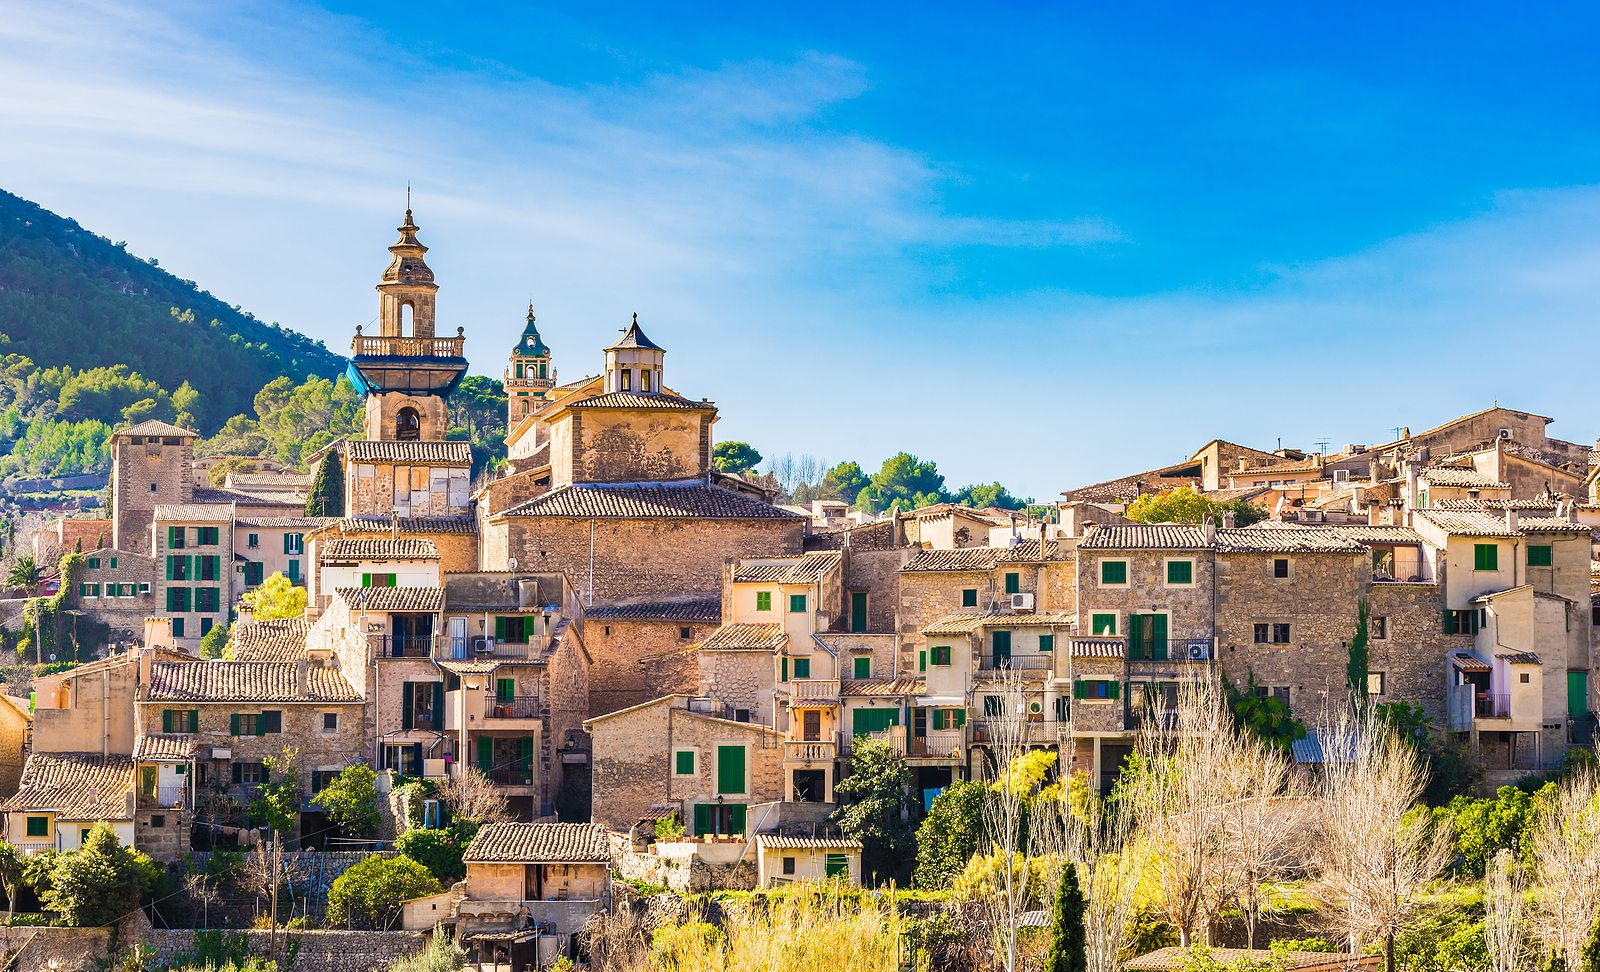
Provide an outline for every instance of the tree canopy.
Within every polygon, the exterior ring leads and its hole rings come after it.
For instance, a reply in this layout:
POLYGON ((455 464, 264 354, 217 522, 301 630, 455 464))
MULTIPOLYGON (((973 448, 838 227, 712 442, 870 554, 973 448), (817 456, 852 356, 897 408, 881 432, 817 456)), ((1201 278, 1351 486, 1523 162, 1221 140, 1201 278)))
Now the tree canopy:
POLYGON ((717 442, 713 450, 713 463, 717 471, 725 473, 741 473, 752 469, 761 463, 763 457, 760 452, 747 443, 736 441, 717 442))
POLYGON ((348 924, 362 928, 385 928, 404 900, 441 892, 445 888, 422 864, 406 856, 389 858, 373 855, 358 862, 333 881, 328 893, 328 921, 336 925, 348 924))
POLYGON ((56 855, 51 866, 47 887, 40 895, 42 905, 65 925, 83 927, 113 924, 138 908, 142 898, 159 876, 159 867, 144 854, 122 845, 110 825, 102 821, 94 825, 78 850, 56 855))
POLYGON ((276 572, 264 580, 262 584, 242 596, 242 602, 256 620, 288 619, 303 616, 307 605, 307 589, 294 584, 280 572, 276 572))
POLYGON ((1128 519, 1142 523, 1165 523, 1200 524, 1208 514, 1220 525, 1224 514, 1234 514, 1235 526, 1242 527, 1266 518, 1269 514, 1265 507, 1248 503, 1244 500, 1220 501, 1205 496, 1186 486, 1158 493, 1141 495, 1130 504, 1124 514, 1128 519))
POLYGON ((881 880, 894 879, 903 882, 908 876, 915 857, 914 834, 907 820, 912 778, 906 761, 886 743, 863 737, 855 741, 848 764, 848 772, 834 788, 838 805, 832 817, 845 835, 861 841, 863 845, 863 868, 881 880))

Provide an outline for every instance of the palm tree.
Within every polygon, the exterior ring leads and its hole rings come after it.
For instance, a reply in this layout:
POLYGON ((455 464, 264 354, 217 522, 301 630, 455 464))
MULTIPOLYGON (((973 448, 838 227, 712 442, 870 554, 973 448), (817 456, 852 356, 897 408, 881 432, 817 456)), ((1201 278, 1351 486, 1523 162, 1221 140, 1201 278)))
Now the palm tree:
POLYGON ((43 573, 31 555, 23 555, 14 562, 7 573, 7 585, 13 589, 24 589, 30 591, 36 588, 42 579, 43 573))

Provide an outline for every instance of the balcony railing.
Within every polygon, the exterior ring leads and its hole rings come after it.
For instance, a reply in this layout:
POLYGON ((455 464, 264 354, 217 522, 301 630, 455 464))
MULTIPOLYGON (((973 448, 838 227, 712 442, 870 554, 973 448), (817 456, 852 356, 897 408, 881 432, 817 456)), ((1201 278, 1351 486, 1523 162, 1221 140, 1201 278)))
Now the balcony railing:
POLYGON ((789 761, 808 762, 825 762, 837 759, 839 745, 835 739, 826 740, 785 740, 784 745, 784 758, 789 761))
POLYGON ((509 377, 504 379, 503 384, 504 388, 511 389, 543 390, 555 387, 553 378, 525 377, 509 377))
POLYGON ((540 699, 536 696, 518 696, 507 699, 497 697, 491 694, 486 700, 484 713, 486 718, 509 719, 523 719, 538 718, 540 714, 540 699))
POLYGON ((357 335, 352 342, 352 355, 414 357, 463 357, 464 337, 414 337, 357 335))
POLYGON ((1047 652, 1037 653, 1014 653, 1010 655, 997 656, 991 653, 983 655, 980 660, 979 671, 993 671, 1007 668, 1017 671, 1047 671, 1053 668, 1054 654, 1047 652))
POLYGON ((531 764, 527 767, 497 767, 492 769, 486 774, 492 782, 498 785, 511 786, 531 785, 537 778, 535 769, 531 764))
POLYGON ((806 680, 802 679, 789 682, 792 702, 807 702, 838 703, 840 696, 840 680, 806 680))
MULTIPOLYGON (((1063 732, 1071 723, 1052 720, 1024 721, 1017 730, 1019 741, 1026 744, 1052 744, 1059 741, 1063 732)), ((983 719, 972 722, 973 742, 990 743, 1009 730, 991 719, 983 719)))
POLYGON ((159 786, 153 790, 145 789, 139 791, 138 805, 142 809, 162 809, 179 808, 186 803, 186 788, 182 785, 159 786))
POLYGON ((959 756, 964 740, 964 729, 947 729, 945 730, 932 730, 911 740, 908 755, 915 757, 934 758, 944 759, 959 756))
POLYGON ((368 635, 369 651, 373 657, 382 658, 431 658, 438 640, 435 635, 368 635))
POLYGON ((853 746, 854 741, 858 738, 867 738, 888 744, 892 751, 901 756, 907 754, 907 736, 905 727, 899 726, 891 726, 883 730, 864 734, 860 737, 850 734, 845 735, 847 746, 853 746))
MULTIPOLYGON (((531 657, 533 646, 529 643, 519 643, 500 641, 490 637, 449 637, 448 642, 449 658, 455 660, 469 660, 475 658, 513 658, 522 659, 531 657)), ((441 651, 446 646, 441 645, 441 651)))
POLYGON ((1477 694, 1474 700, 1474 717, 1479 718, 1509 718, 1511 714, 1510 696, 1506 694, 1477 694))

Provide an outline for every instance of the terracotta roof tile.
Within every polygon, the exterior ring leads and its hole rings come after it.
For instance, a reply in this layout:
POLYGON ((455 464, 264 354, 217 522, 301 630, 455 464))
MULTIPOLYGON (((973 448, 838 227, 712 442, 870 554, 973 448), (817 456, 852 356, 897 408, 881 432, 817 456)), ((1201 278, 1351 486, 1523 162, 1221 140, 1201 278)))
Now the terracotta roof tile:
POLYGON ((241 621, 236 623, 229 632, 229 644, 234 661, 296 661, 304 654, 309 626, 304 617, 296 618, 241 621))
POLYGON ((168 423, 157 420, 148 420, 127 428, 116 431, 113 435, 172 436, 178 436, 190 438, 198 437, 196 432, 168 423))
POLYGON ((0 805, 2 811, 52 810, 61 819, 75 821, 132 819, 129 800, 134 784, 134 762, 127 756, 103 756, 97 753, 46 753, 34 752, 27 759, 18 791, 0 805))
POLYGON ((437 612, 444 608, 445 589, 441 587, 398 587, 340 588, 335 592, 353 610, 360 610, 364 606, 366 611, 437 612))
POLYGON ((216 521, 227 522, 232 520, 234 513, 233 507, 227 503, 192 503, 190 504, 162 504, 155 507, 153 518, 157 521, 216 521))
POLYGON ((415 465, 471 467, 471 444, 464 441, 415 440, 351 440, 345 444, 347 460, 354 463, 385 463, 415 465))
POLYGON ((846 838, 793 836, 774 834, 760 834, 756 836, 757 847, 776 850, 782 849, 811 850, 861 850, 863 846, 861 841, 846 838))
POLYGON ((972 633, 984 627, 1071 627, 1074 623, 1073 615, 1063 613, 1021 613, 996 612, 992 613, 960 613, 948 615, 923 628, 923 633, 933 635, 955 635, 972 633))
POLYGON ((1088 638, 1074 638, 1071 642, 1071 652, 1074 657, 1105 658, 1121 658, 1125 653, 1125 640, 1119 637, 1092 637, 1088 638))
MULTIPOLYGON (((394 532, 401 534, 470 534, 476 532, 476 521, 470 517, 399 517, 394 532)), ((386 535, 391 533, 391 517, 361 516, 357 517, 347 517, 337 520, 338 529, 344 533, 380 533, 386 535)))
POLYGON ((842 555, 837 552, 816 552, 803 555, 799 560, 776 563, 759 563, 741 562, 735 570, 734 582, 767 582, 787 584, 799 584, 814 583, 831 570, 835 569, 842 563, 842 555))
POLYGON ((609 863, 611 855, 610 845, 604 825, 573 823, 503 823, 489 825, 480 830, 464 852, 463 861, 470 863, 609 863))
POLYGON ((1488 537, 1517 537, 1519 533, 1508 528, 1504 516, 1493 516, 1483 512, 1469 511, 1454 511, 1429 509, 1416 512, 1416 517, 1432 524, 1449 535, 1488 537))
POLYGON ((1498 482, 1491 477, 1485 475, 1470 467, 1438 466, 1425 468, 1419 472, 1419 479, 1426 480, 1430 485, 1452 487, 1509 489, 1511 484, 1498 482))
POLYGON ((718 623, 721 619, 721 596, 715 592, 672 597, 660 596, 621 599, 598 603, 585 609, 584 615, 587 620, 661 620, 718 623))
POLYGON ((1450 660, 1461 670, 1471 672, 1485 672, 1492 671, 1492 667, 1489 663, 1466 651, 1457 651, 1450 654, 1450 660))
POLYGON ((1517 529, 1525 533, 1581 533, 1590 532, 1592 528, 1585 524, 1573 522, 1563 517, 1539 517, 1521 516, 1518 520, 1517 529))
POLYGON ((576 484, 560 487, 500 515, 507 516, 625 519, 779 519, 801 521, 802 517, 732 491, 694 480, 666 483, 634 484, 576 484))
POLYGON ((1503 659, 1507 664, 1518 665, 1543 665, 1540 658, 1536 653, 1523 651, 1497 654, 1497 658, 1503 659))
POLYGON ((1328 553, 1363 554, 1367 549, 1357 541, 1328 528, 1305 529, 1244 529, 1218 530, 1216 537, 1216 551, 1224 553, 1328 553))
POLYGON ((298 662, 208 661, 184 663, 153 663, 146 701, 202 702, 360 702, 360 696, 339 669, 330 666, 306 665, 306 687, 303 694, 299 686, 298 662))
POLYGON ((1406 526, 1347 524, 1328 528, 1362 544, 1421 544, 1422 538, 1416 531, 1406 526))
POLYGON ((197 737, 193 735, 177 734, 157 734, 141 735, 135 745, 134 760, 145 762, 184 762, 193 756, 197 745, 197 737))
POLYGON ((415 560, 439 560, 438 548, 431 540, 412 538, 393 538, 365 539, 330 539, 321 545, 319 556, 322 560, 367 561, 415 560))
POLYGON ((281 516, 247 516, 235 519, 235 525, 242 527, 256 527, 268 529, 299 529, 312 530, 337 522, 337 518, 325 517, 281 516))
POLYGON ((850 697, 896 697, 925 694, 927 690, 926 682, 912 677, 904 676, 896 678, 854 679, 841 681, 841 694, 850 697))
POLYGON ((715 406, 707 402, 698 402, 665 392, 649 395, 618 391, 572 402, 565 407, 572 408, 663 409, 686 411, 713 411, 715 406))
POLYGON ((955 571, 960 572, 986 572, 995 568, 1001 552, 1000 548, 980 547, 951 550, 920 550, 899 570, 903 572, 955 571))
POLYGON ((722 625, 698 646, 703 651, 776 651, 782 649, 788 642, 780 624, 735 623, 722 625))
POLYGON ((1208 545, 1201 527, 1181 524, 1148 524, 1128 526, 1095 526, 1079 543, 1079 549, 1105 549, 1122 550, 1145 549, 1207 549, 1208 545))
MULTIPOLYGON (((1299 952, 1219 948, 1208 950, 1208 958, 1226 967, 1256 963, 1289 972, 1343 972, 1350 969, 1377 969, 1381 962, 1381 957, 1329 952, 1299 952)), ((1195 959, 1189 949, 1178 947, 1165 947, 1127 961, 1122 967, 1129 972, 1178 972, 1191 966, 1195 959)))

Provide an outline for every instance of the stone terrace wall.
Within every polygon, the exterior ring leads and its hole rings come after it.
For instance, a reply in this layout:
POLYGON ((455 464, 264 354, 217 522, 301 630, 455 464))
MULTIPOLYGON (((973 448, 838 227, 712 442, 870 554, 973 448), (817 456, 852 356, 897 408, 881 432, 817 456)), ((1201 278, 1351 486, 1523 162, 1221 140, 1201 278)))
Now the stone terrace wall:
MULTIPOLYGON (((296 972, 369 972, 386 968, 397 959, 418 952, 425 944, 427 934, 419 932, 380 931, 306 930, 279 934, 279 947, 283 949, 285 941, 297 943, 298 949, 292 968, 296 972)), ((195 945, 195 929, 157 929, 144 932, 142 943, 153 951, 156 967, 164 967, 175 959, 193 952, 195 945)), ((268 955, 270 942, 270 931, 251 931, 229 933, 247 936, 250 955, 268 955)), ((48 932, 73 931, 69 929, 40 929, 48 932)))

